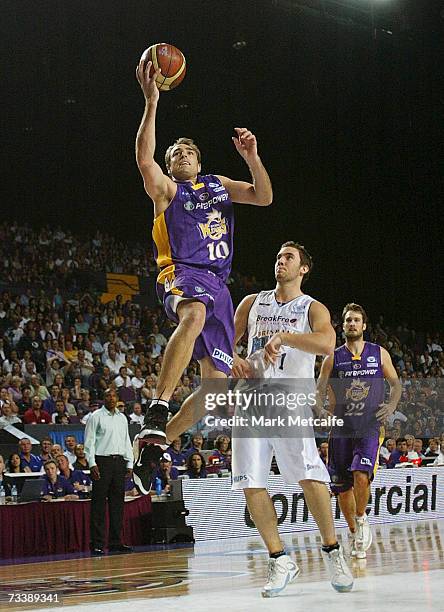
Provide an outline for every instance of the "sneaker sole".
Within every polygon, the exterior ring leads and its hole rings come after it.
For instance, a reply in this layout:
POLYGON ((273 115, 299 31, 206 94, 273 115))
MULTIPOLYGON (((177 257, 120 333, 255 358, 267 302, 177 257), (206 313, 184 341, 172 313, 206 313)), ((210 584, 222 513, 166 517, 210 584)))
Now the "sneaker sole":
POLYGON ((284 586, 279 589, 266 590, 262 590, 261 594, 263 598, 270 598, 278 596, 288 585, 296 580, 300 573, 300 568, 298 567, 293 577, 287 580, 284 586))
POLYGON ((332 587, 338 592, 345 593, 345 592, 349 592, 352 590, 354 582, 350 585, 345 585, 347 586, 341 585, 333 585, 332 583, 332 587))

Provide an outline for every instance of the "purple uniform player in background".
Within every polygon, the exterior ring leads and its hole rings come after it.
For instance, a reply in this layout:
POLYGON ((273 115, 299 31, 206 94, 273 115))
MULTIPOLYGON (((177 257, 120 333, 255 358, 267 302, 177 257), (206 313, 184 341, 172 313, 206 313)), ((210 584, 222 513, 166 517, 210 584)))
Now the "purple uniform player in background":
POLYGON ((155 123, 159 93, 155 81, 161 72, 157 69, 150 78, 151 62, 140 62, 136 74, 145 98, 145 111, 136 138, 136 160, 143 178, 145 190, 154 203, 154 219, 153 236, 159 272, 157 290, 169 317, 179 324, 167 344, 154 398, 148 407, 144 425, 134 446, 136 457, 134 480, 143 493, 150 490, 151 474, 162 451, 158 446, 176 438, 196 422, 203 413, 203 396, 198 390, 187 398, 180 410, 167 425, 168 402, 183 372, 192 356, 199 361, 202 379, 226 378, 231 368, 234 331, 232 302, 225 282, 230 272, 233 249, 233 217, 232 202, 266 206, 272 202, 271 182, 258 154, 256 137, 247 128, 235 128, 236 134, 233 140, 236 149, 248 165, 253 182, 236 181, 220 175, 201 175, 201 154, 193 140, 181 138, 168 148, 165 157, 167 175, 154 160, 156 137, 155 123), (141 437, 145 441, 144 460, 139 453, 141 437))
POLYGON ((362 559, 366 557, 366 550, 371 546, 372 536, 366 513, 366 508, 370 494, 370 484, 377 466, 379 448, 383 438, 383 421, 394 412, 401 396, 401 386, 389 354, 383 347, 364 341, 363 334, 366 328, 367 315, 361 305, 350 303, 343 308, 343 326, 346 342, 323 361, 318 382, 319 403, 323 403, 329 391, 330 408, 334 408, 334 415, 343 419, 343 427, 333 427, 330 436, 328 454, 328 466, 332 482, 332 491, 338 496, 341 510, 349 526, 352 555, 362 559), (390 391, 388 402, 384 403, 385 388, 384 379, 389 383, 390 391))

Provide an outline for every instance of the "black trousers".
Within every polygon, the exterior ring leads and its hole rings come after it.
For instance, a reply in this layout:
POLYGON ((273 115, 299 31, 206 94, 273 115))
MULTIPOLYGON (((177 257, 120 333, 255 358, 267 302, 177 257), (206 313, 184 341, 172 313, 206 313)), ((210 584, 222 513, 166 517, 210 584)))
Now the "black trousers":
POLYGON ((90 526, 91 548, 103 548, 106 540, 106 529, 105 521, 106 503, 108 500, 109 524, 109 546, 118 545, 122 542, 120 537, 123 519, 125 489, 126 463, 123 457, 117 456, 113 457, 95 456, 96 462, 100 472, 100 480, 92 480, 92 493, 90 526))

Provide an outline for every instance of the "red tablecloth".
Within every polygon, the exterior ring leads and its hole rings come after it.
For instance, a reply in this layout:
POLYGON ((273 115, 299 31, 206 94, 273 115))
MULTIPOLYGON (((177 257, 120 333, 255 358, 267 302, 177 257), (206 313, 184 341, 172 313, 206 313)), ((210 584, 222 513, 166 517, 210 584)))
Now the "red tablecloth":
MULTIPOLYGON (((0 559, 69 553, 87 551, 90 545, 90 501, 34 502, 24 504, 0 506, 0 559)), ((149 540, 151 520, 151 496, 144 496, 125 502, 122 536, 123 543, 134 546, 148 544, 149 540)))

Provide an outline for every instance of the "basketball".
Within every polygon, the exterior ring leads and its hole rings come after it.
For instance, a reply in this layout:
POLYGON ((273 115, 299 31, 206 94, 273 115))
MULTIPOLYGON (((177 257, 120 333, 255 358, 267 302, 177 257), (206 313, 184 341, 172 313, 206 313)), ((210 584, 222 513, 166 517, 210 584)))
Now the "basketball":
POLYGON ((144 51, 141 58, 145 63, 151 61, 152 65, 150 76, 153 74, 155 69, 161 68, 161 75, 155 80, 160 91, 165 91, 170 90, 178 86, 182 81, 186 72, 186 61, 182 52, 171 44, 165 43, 158 43, 151 46, 144 51))

